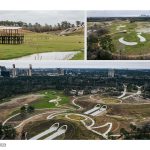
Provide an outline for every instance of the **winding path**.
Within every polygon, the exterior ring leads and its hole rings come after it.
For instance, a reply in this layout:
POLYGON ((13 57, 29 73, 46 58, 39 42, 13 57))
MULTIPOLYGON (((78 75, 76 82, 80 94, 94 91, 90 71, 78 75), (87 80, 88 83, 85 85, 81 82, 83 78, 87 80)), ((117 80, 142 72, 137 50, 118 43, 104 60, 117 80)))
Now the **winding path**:
MULTIPOLYGON (((120 37, 122 38, 119 38, 119 42, 125 45, 132 46, 139 44, 136 42, 129 42, 124 40, 124 37, 120 37)), ((140 42, 146 42, 146 40, 142 35, 141 37, 141 33, 137 33, 137 37, 139 38, 140 42)))
POLYGON ((61 96, 57 96, 57 97, 58 98, 49 100, 49 103, 54 103, 56 107, 59 106, 59 101, 63 100, 59 97, 61 96))
POLYGON ((136 93, 132 93, 134 94, 121 98, 124 100, 131 97, 140 96, 142 92, 141 91, 141 87, 137 86, 138 89, 136 93))
POLYGON ((128 42, 124 40, 124 37, 121 37, 119 40, 119 42, 125 45, 132 46, 139 44, 136 42, 128 42))
POLYGON ((124 90, 122 94, 123 95, 121 95, 118 97, 119 99, 125 96, 127 91, 127 86, 126 85, 122 85, 124 86, 124 90))
POLYGON ((108 134, 112 128, 112 124, 113 123, 109 122, 101 126, 95 127, 94 127, 95 123, 94 119, 93 119, 90 117, 83 114, 71 113, 63 113, 54 115, 53 114, 47 117, 48 121, 50 119, 52 119, 57 116, 61 115, 65 115, 65 118, 71 120, 76 121, 80 122, 79 121, 89 130, 105 138, 106 139, 108 139, 107 133, 108 134), (101 133, 97 131, 94 130, 94 128, 97 128, 103 127, 107 125, 109 125, 109 127, 107 131, 104 132, 106 133, 101 133), (80 116, 84 118, 86 119, 79 120, 70 118, 69 115, 75 115, 80 116), (91 122, 90 126, 89 124, 88 126, 85 121, 89 119, 91 122))
POLYGON ((137 33, 138 38, 139 36, 140 42, 145 42, 146 40, 142 35, 141 37, 141 33, 137 33))

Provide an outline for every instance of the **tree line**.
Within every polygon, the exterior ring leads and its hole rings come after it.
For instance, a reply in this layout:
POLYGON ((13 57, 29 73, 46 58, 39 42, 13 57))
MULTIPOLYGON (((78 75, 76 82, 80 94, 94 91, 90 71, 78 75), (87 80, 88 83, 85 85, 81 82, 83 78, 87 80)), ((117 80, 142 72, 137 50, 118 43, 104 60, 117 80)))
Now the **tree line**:
POLYGON ((136 22, 134 21, 150 21, 150 16, 140 16, 138 17, 88 17, 87 20, 89 22, 100 22, 107 21, 122 20, 123 21, 128 20, 132 22, 132 21, 136 22))
POLYGON ((4 102, 6 98, 17 95, 22 94, 48 89, 54 89, 58 90, 71 89, 81 90, 85 89, 89 90, 94 88, 95 87, 101 87, 99 88, 108 87, 116 87, 118 91, 122 91, 123 89, 123 84, 129 85, 127 86, 130 87, 130 84, 138 85, 140 86, 144 86, 144 97, 149 97, 150 99, 150 87, 148 83, 150 82, 150 78, 138 78, 132 77, 128 78, 124 77, 119 77, 111 78, 101 77, 93 78, 93 75, 80 75, 72 76, 66 75, 64 76, 55 76, 51 77, 47 76, 37 76, 27 77, 7 78, 1 78, 0 81, 0 102, 4 102))
POLYGON ((11 21, 5 20, 7 21, 0 21, 0 26, 7 26, 22 27, 24 29, 29 30, 33 32, 47 32, 51 31, 64 30, 72 27, 79 26, 83 25, 84 23, 85 22, 78 21, 77 20, 75 24, 74 24, 67 21, 63 21, 54 25, 45 24, 43 25, 37 22, 35 24, 22 22, 23 21, 11 21))

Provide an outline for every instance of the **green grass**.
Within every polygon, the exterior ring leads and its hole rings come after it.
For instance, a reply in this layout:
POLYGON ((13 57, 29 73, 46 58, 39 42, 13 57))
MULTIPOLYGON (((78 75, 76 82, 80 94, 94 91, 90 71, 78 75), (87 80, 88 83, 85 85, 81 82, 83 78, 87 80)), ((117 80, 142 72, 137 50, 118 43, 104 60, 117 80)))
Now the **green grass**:
POLYGON ((66 36, 59 36, 53 33, 52 34, 40 33, 25 33, 25 40, 24 44, 16 45, 6 45, 0 44, 0 59, 2 60, 16 58, 36 53, 47 52, 73 51, 77 51, 83 49, 84 47, 84 35, 82 34, 66 36))
POLYGON ((81 52, 75 55, 72 59, 73 60, 83 60, 84 58, 84 52, 82 50, 81 52))
MULTIPOLYGON (((130 55, 141 55, 150 53, 150 33, 142 33, 141 35, 146 38, 146 42, 140 42, 139 37, 138 39, 136 29, 143 28, 143 27, 146 28, 146 27, 149 28, 149 22, 135 22, 131 23, 128 21, 124 21, 118 20, 116 21, 112 21, 110 25, 106 26, 105 25, 107 23, 106 21, 104 25, 104 22, 99 23, 99 22, 95 24, 102 24, 100 25, 108 29, 110 34, 112 37, 113 43, 115 48, 115 52, 114 53, 120 54, 120 50, 122 54, 123 55, 127 56, 130 55), (118 41, 120 37, 124 37, 124 40, 131 42, 138 42, 138 44, 133 46, 128 46, 123 44, 118 41), (125 33, 119 33, 119 31, 124 31, 122 30, 127 30, 127 32, 125 33), (124 26, 125 24, 125 27, 121 27, 118 31, 117 28, 119 26, 124 26)), ((94 25, 94 23, 88 23, 88 26, 90 26, 94 25)))
MULTIPOLYGON (((116 51, 116 53, 120 51, 121 50, 122 50, 122 54, 127 55, 139 55, 143 54, 150 53, 150 34, 148 33, 142 33, 141 35, 146 38, 147 41, 143 43, 141 42, 140 41, 138 37, 137 38, 137 34, 136 29, 139 25, 139 22, 130 23, 128 22, 120 21, 120 22, 112 24, 111 29, 110 27, 110 32, 113 33, 112 36, 113 41, 116 51), (121 44, 118 40, 119 38, 123 37, 124 37, 124 40, 131 42, 138 42, 138 44, 133 46, 129 46, 121 44), (121 24, 121 25, 125 25, 127 26, 121 29, 123 30, 127 30, 127 33, 116 33, 117 29, 115 32, 116 27, 121 24)), ((144 27, 144 21, 142 24, 144 27)), ((145 22, 146 25, 148 23, 146 22, 145 22)), ((140 25, 141 27, 141 23, 140 25)))
POLYGON ((59 97, 63 100, 59 101, 59 105, 61 105, 69 103, 69 97, 65 96, 62 91, 56 91, 56 94, 54 91, 48 90, 46 91, 41 92, 41 94, 44 94, 44 97, 36 101, 31 103, 31 105, 35 107, 36 109, 49 108, 54 108, 56 107, 54 103, 49 103, 49 100, 54 99, 58 98, 57 97, 57 96, 61 96, 59 97))
POLYGON ((124 54, 131 55, 139 55, 143 54, 150 53, 150 34, 142 34, 142 36, 146 38, 147 41, 143 43, 141 42, 139 42, 139 38, 137 36, 135 32, 133 32, 124 34, 122 33, 113 35, 113 42, 116 49, 116 53, 117 52, 120 50, 122 50, 123 55, 124 54), (118 40, 119 38, 123 37, 124 37, 124 40, 131 42, 138 42, 138 44, 133 46, 129 46, 121 44, 118 40))

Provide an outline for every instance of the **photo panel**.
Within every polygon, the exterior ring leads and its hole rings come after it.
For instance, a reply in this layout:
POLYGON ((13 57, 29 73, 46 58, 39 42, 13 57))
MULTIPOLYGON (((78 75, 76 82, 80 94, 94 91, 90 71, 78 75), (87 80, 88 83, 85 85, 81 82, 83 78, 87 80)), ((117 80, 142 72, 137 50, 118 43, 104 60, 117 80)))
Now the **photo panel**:
POLYGON ((58 10, 60 11, 50 10, 34 10, 18 11, 16 10, 12 11, 8 11, 0 11, 0 55, 0 60, 11 60, 30 61, 34 60, 38 61, 47 60, 84 60, 84 27, 85 15, 84 11, 64 11, 58 10))
POLYGON ((149 129, 150 85, 150 73, 149 62, 127 61, 118 62, 106 61, 69 61, 56 62, 50 61, 43 61, 39 62, 33 61, 0 61, 0 119, 1 125, 0 132, 1 140, 81 140, 116 140, 149 139, 149 129))
POLYGON ((88 11, 87 14, 87 56, 88 60, 150 60, 150 11, 148 10, 109 10, 99 11, 93 10, 95 11, 88 11))

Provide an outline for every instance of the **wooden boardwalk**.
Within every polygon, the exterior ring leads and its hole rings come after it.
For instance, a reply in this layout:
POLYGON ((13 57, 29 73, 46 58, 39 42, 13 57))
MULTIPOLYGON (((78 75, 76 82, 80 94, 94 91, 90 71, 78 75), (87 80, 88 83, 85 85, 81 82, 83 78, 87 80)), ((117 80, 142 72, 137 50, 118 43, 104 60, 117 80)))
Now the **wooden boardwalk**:
POLYGON ((24 42, 24 34, 20 32, 22 31, 19 29, 9 29, 7 26, 7 29, 2 29, 0 32, 0 44, 23 44, 24 42))

